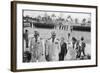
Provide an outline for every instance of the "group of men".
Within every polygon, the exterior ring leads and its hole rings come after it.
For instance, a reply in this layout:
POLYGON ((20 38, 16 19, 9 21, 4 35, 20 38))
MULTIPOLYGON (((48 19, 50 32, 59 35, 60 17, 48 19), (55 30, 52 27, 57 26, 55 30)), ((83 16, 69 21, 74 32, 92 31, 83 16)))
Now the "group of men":
POLYGON ((27 29, 24 35, 24 38, 26 43, 26 47, 24 48, 28 48, 31 50, 29 51, 24 51, 23 60, 23 62, 37 62, 52 61, 61 61, 65 60, 66 57, 68 57, 67 60, 69 57, 69 60, 73 59, 80 58, 80 57, 82 54, 82 52, 85 57, 85 49, 86 45, 85 44, 84 39, 82 36, 81 41, 79 41, 74 37, 71 38, 69 33, 68 35, 68 41, 66 42, 64 38, 65 37, 61 37, 59 40, 56 36, 56 35, 55 31, 52 31, 51 33, 51 37, 45 40, 41 38, 40 39, 40 35, 38 31, 34 31, 34 38, 33 36, 29 42, 28 37, 28 31, 27 29))

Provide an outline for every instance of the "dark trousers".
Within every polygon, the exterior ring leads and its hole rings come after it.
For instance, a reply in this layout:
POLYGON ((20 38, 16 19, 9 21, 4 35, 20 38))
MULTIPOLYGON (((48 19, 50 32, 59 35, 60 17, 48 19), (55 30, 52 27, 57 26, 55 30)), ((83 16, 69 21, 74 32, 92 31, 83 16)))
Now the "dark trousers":
POLYGON ((77 53, 76 58, 80 58, 81 54, 81 50, 78 50, 77 53))
POLYGON ((82 52, 85 57, 85 51, 86 50, 82 49, 81 54, 82 52))
POLYGON ((59 61, 63 61, 64 59, 64 55, 65 54, 61 53, 59 55, 59 61))
POLYGON ((28 40, 24 40, 26 41, 26 48, 28 48, 28 40))

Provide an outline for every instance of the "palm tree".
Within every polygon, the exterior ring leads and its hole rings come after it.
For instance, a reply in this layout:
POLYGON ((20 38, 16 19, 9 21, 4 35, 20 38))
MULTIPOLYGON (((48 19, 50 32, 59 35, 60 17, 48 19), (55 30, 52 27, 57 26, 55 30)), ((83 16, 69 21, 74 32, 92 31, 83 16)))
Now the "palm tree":
POLYGON ((86 25, 86 18, 83 18, 81 26, 82 25, 86 25))
POLYGON ((78 22, 78 18, 75 18, 75 24, 76 24, 80 23, 78 22))

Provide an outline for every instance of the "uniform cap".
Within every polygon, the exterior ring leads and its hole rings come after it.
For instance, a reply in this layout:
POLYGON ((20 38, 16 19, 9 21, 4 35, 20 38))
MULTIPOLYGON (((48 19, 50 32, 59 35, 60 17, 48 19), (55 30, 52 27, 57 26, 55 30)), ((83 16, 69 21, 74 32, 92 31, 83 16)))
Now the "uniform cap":
POLYGON ((54 31, 50 33, 52 34, 50 35, 56 35, 55 31, 54 31))
POLYGON ((39 32, 38 31, 34 31, 34 35, 39 35, 39 32))

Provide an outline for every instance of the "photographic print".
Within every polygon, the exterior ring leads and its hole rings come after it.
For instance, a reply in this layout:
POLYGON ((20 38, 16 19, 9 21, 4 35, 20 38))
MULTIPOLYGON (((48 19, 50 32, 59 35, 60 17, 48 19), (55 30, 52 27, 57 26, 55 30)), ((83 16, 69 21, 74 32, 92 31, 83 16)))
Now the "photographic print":
POLYGON ((15 17, 12 22, 13 23, 12 26, 13 34, 16 30, 16 34, 12 36, 17 38, 15 43, 16 47, 12 49, 12 54, 15 55, 16 55, 16 60, 15 57, 12 57, 12 66, 14 63, 15 67, 12 67, 12 71, 18 71, 37 70, 55 69, 64 68, 69 68, 86 67, 90 67, 98 65, 97 64, 96 58, 97 60, 97 43, 96 38, 97 40, 96 32, 97 34, 97 27, 96 29, 97 23, 96 13, 97 7, 95 6, 89 6, 73 5, 57 4, 43 3, 21 2, 16 1, 12 2, 13 12, 12 15, 16 16, 15 17), (13 9, 14 7, 17 9, 13 9))
POLYGON ((23 54, 23 62, 44 62, 44 61, 48 62, 48 60, 51 61, 59 61, 76 60, 82 60, 91 59, 91 13, 67 12, 63 12, 45 11, 41 11, 27 10, 23 10, 23 39, 24 43, 23 54))

